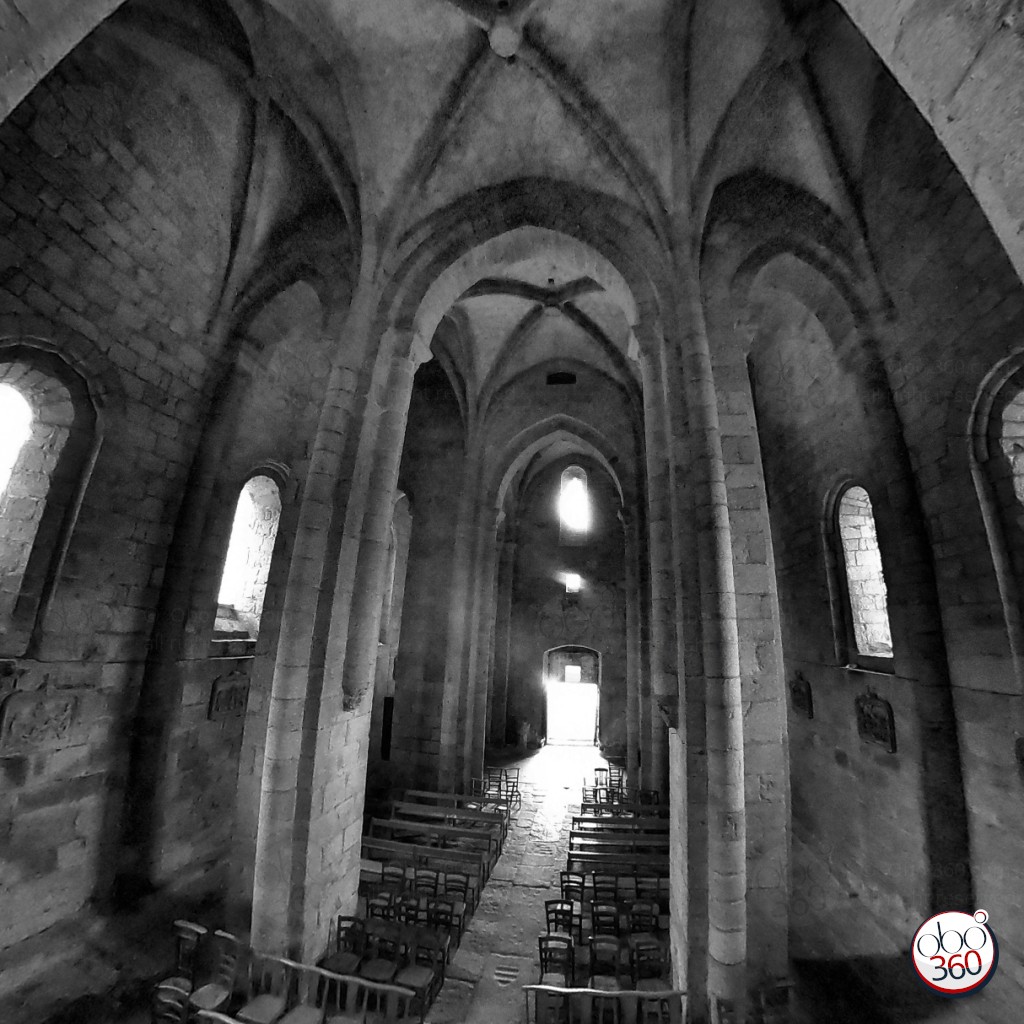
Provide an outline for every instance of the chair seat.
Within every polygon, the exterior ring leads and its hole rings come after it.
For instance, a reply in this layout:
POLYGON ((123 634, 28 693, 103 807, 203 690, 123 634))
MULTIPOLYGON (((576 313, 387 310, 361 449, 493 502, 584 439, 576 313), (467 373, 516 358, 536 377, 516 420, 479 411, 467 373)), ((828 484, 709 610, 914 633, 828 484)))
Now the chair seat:
POLYGON ((319 965, 323 969, 338 974, 354 974, 362 959, 359 954, 349 951, 338 951, 323 958, 319 965))
POLYGON ((289 1011, 280 1019, 279 1024, 321 1024, 323 1009, 314 1006, 306 1005, 301 1005, 295 1007, 289 1011))
POLYGON ((191 993, 189 997, 189 1002, 192 1007, 201 1010, 217 1011, 225 1005, 230 998, 231 992, 227 986, 217 983, 209 983, 200 987, 191 993))
POLYGON ((549 972, 541 975, 539 985, 558 987, 568 987, 564 975, 556 972, 549 972))
POLYGON ((249 1024, 274 1024, 284 1013, 286 1005, 285 997, 267 993, 257 996, 240 1009, 235 1015, 239 1021, 249 1022, 249 1024))
POLYGON ((637 932, 629 935, 627 940, 630 949, 639 944, 648 945, 661 945, 660 941, 655 934, 648 932, 637 932))
POLYGON ((391 983, 398 969, 397 964, 393 961, 382 958, 375 958, 363 964, 359 970, 359 976, 371 981, 381 983, 391 983))
POLYGON ((400 971, 395 978, 395 984, 415 989, 425 988, 431 984, 435 974, 430 968, 423 965, 412 965, 400 971))
POLYGON ((638 980, 635 986, 635 990, 649 992, 664 991, 671 988, 671 984, 667 979, 659 978, 645 978, 638 980))
POLYGON ((611 976, 601 975, 591 977, 589 987, 600 991, 611 992, 621 991, 621 986, 617 978, 611 976))
POLYGON ((342 1013, 325 1017, 324 1024, 364 1024, 364 1012, 360 1010, 353 1014, 342 1013))

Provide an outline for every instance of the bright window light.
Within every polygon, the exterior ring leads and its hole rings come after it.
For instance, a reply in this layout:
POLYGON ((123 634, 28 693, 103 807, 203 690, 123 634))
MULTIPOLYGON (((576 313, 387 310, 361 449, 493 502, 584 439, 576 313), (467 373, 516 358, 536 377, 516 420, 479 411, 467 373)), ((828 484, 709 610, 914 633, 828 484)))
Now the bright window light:
POLYGON ((565 589, 566 593, 578 593, 581 588, 582 580, 580 575, 573 573, 566 573, 565 578, 565 589))
POLYGON ((6 490, 12 472, 22 448, 31 434, 32 410, 29 404, 18 390, 9 385, 0 385, 0 496, 6 490))
POLYGON ((563 476, 558 505, 559 516, 564 527, 574 532, 586 532, 590 526, 590 507, 585 478, 575 475, 567 479, 563 476))
POLYGON ((564 681, 567 683, 579 683, 582 681, 581 672, 581 665, 566 664, 564 668, 564 681))

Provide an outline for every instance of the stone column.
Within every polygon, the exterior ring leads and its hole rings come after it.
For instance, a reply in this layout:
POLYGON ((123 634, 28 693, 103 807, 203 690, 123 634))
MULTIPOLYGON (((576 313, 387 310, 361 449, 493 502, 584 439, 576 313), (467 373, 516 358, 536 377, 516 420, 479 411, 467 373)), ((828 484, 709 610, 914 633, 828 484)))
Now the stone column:
POLYGON ((648 499, 648 520, 651 602, 649 679, 641 686, 647 708, 645 744, 641 775, 644 785, 661 791, 668 797, 668 742, 667 727, 658 705, 658 697, 677 692, 678 667, 676 662, 675 573, 672 511, 672 479, 670 469, 670 440, 667 429, 662 368, 651 364, 657 344, 652 324, 640 324, 635 330, 648 341, 647 353, 641 360, 643 383, 648 499))
POLYGON ((640 624, 641 603, 639 557, 640 559, 636 522, 632 515, 620 512, 619 517, 622 522, 625 548, 626 624, 626 686, 627 778, 630 784, 639 777, 639 761, 640 729, 639 705, 641 698, 641 647, 640 624))
MULTIPOLYGON (((695 456, 693 480, 701 588, 704 675, 706 687, 706 725, 709 819, 708 852, 709 872, 709 931, 708 992, 711 1002, 719 999, 736 1010, 743 1021, 747 997, 746 832, 743 730, 738 635, 730 521, 716 392, 695 264, 681 257, 675 267, 680 289, 679 325, 683 336, 683 369, 695 456)), ((689 244, 680 244, 679 252, 691 252, 689 244)))
POLYGON ((468 787, 467 764, 465 744, 473 714, 469 691, 470 681, 468 677, 470 638, 473 634, 472 602, 474 593, 473 574, 476 563, 476 547, 479 540, 476 483, 480 476, 480 454, 471 438, 463 479, 459 510, 455 526, 455 539, 449 603, 448 640, 443 703, 439 771, 441 785, 449 789, 468 787))
POLYGON ((508 677, 511 630, 511 615, 516 549, 515 541, 506 537, 501 546, 498 564, 495 631, 489 735, 493 745, 504 745, 507 725, 508 677))

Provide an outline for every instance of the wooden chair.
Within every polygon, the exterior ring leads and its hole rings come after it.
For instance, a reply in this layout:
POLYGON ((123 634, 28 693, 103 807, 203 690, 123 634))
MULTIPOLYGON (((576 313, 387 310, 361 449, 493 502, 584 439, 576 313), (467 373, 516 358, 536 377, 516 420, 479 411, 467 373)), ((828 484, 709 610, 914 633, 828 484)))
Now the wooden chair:
POLYGON ((192 1010, 220 1011, 228 1004, 235 987, 241 950, 241 944, 238 938, 227 932, 218 930, 213 934, 216 945, 216 957, 213 973, 207 982, 193 990, 189 997, 189 1005, 192 1010))
POLYGON ((540 965, 540 984, 567 987, 573 985, 575 974, 575 950, 571 939, 564 935, 549 934, 538 937, 538 945, 540 965))
POLYGON ((649 991, 663 989, 670 984, 667 976, 669 967, 662 945, 658 942, 638 942, 630 948, 630 971, 633 988, 640 991, 649 991))
POLYGON ((388 984, 392 982, 401 965, 402 927, 396 923, 372 919, 366 922, 366 935, 367 949, 366 958, 359 968, 358 975, 370 982, 388 984))
POLYGON ((184 988, 190 993, 195 986, 198 950, 202 938, 207 935, 208 929, 202 926, 186 920, 176 920, 174 924, 175 934, 175 966, 173 974, 164 980, 173 983, 179 988, 184 988))
POLYGON ((414 935, 409 957, 409 965, 399 970, 395 978, 395 984, 413 990, 420 1009, 420 1021, 424 1020, 426 1013, 444 982, 446 955, 446 945, 438 935, 429 929, 417 929, 414 935))
POLYGON ((250 957, 248 975, 248 989, 245 1002, 235 1015, 239 1021, 248 1024, 272 1024, 284 1015, 292 983, 292 962, 271 955, 255 953, 250 957))
POLYGON ((456 946, 460 944, 462 935, 465 928, 469 903, 469 879, 465 874, 456 872, 446 872, 444 876, 444 884, 439 887, 443 890, 438 893, 439 898, 451 904, 452 910, 452 924, 456 932, 455 939, 456 946))
POLYGON ((589 987, 605 991, 617 991, 622 988, 619 981, 620 963, 620 946, 616 937, 604 935, 592 935, 589 941, 589 987))
POLYGON ((586 877, 581 873, 566 871, 560 871, 560 890, 562 899, 572 903, 573 913, 573 923, 575 930, 575 937, 577 942, 582 942, 583 907, 585 900, 585 893, 586 877))
POLYGON ((630 906, 628 919, 629 925, 628 943, 631 948, 638 943, 659 942, 657 937, 659 914, 658 905, 652 902, 642 901, 636 901, 630 906))
POLYGON ((594 873, 592 881, 593 903, 617 903, 619 894, 619 884, 617 876, 613 874, 594 873))
POLYGON ((318 967, 336 974, 355 974, 362 959, 365 947, 365 922, 359 918, 348 916, 338 916, 328 940, 328 951, 317 963, 318 967))
POLYGON ((574 909, 571 901, 559 899, 545 901, 545 915, 548 934, 560 934, 572 939, 574 928, 574 909))
POLYGON ((591 935, 596 936, 613 936, 617 939, 620 933, 619 909, 615 903, 595 903, 591 907, 591 935))
POLYGON ((522 803, 522 798, 519 786, 520 780, 520 768, 508 768, 504 770, 504 791, 501 795, 510 801, 511 805, 517 809, 521 807, 522 803))

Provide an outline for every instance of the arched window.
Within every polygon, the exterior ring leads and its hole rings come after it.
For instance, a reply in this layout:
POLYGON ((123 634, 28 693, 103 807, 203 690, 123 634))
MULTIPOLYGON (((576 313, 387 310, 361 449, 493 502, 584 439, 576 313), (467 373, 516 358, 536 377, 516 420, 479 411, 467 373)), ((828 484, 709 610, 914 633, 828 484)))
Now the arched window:
POLYGON ((25 443, 30 437, 34 412, 28 402, 16 388, 4 383, 0 387, 0 499, 6 494, 12 472, 25 443))
POLYGON ((270 567, 281 511, 281 501, 278 487, 274 480, 264 474, 251 477, 241 490, 236 508, 218 596, 216 632, 221 635, 246 633, 251 640, 257 638, 266 591, 270 567))
POLYGON ((60 357, 19 341, 0 346, 0 655, 17 655, 25 653, 38 617, 54 590, 71 525, 96 450, 96 413, 86 382, 60 357))
POLYGON ((561 476, 558 504, 558 512, 560 527, 560 543, 580 543, 589 530, 591 523, 591 511, 586 472, 580 466, 570 466, 564 470, 561 476))
POLYGON ((845 582, 847 623, 852 640, 848 651, 849 655, 870 658, 892 658, 893 652, 887 602, 887 592, 872 506, 869 495, 863 487, 851 486, 842 493, 836 509, 836 527, 841 546, 845 582))

